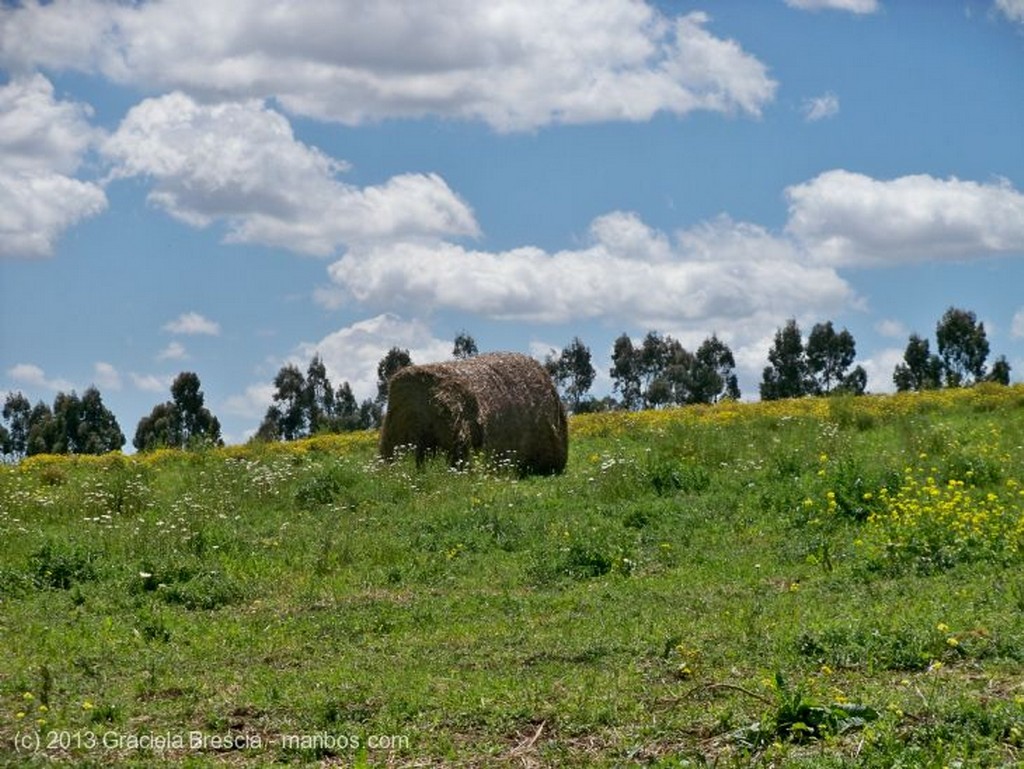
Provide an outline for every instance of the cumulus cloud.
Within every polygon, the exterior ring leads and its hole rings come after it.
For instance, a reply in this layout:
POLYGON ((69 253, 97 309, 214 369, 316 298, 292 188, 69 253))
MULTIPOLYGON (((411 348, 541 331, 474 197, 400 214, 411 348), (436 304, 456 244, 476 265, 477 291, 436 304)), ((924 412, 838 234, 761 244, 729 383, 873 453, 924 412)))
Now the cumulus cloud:
POLYGON ((893 380, 893 374, 897 365, 904 362, 904 348, 891 347, 878 350, 866 358, 858 358, 855 364, 862 366, 867 374, 867 391, 874 393, 890 393, 896 390, 893 380))
POLYGON ((1008 19, 1012 21, 1024 24, 1024 0, 995 0, 995 7, 1008 19))
POLYGON ((285 6, 265 0, 237 0, 230 8, 203 0, 127 3, 98 0, 57 0, 46 4, 30 0, 19 7, 0 10, 0 64, 12 68, 35 66, 79 69, 148 88, 175 89, 220 99, 273 98, 291 113, 352 124, 395 117, 441 116, 485 121, 499 130, 531 129, 548 124, 647 119, 659 111, 683 115, 695 110, 738 111, 756 116, 774 97, 776 86, 763 64, 734 41, 710 33, 710 19, 703 12, 669 17, 648 3, 634 0, 436 0, 422 3, 306 2, 285 6))
POLYGON ((243 393, 230 396, 224 402, 223 411, 228 414, 254 420, 262 419, 272 402, 275 391, 273 384, 260 383, 248 386, 243 393))
MULTIPOLYGON (((924 259, 963 259, 1024 249, 1024 197, 1005 182, 981 183, 914 175, 887 181, 835 169, 787 190, 790 219, 781 233, 723 216, 670 235, 652 228, 631 212, 612 212, 593 221, 585 245, 555 252, 528 246, 502 251, 479 250, 444 241, 405 241, 353 248, 327 269, 332 285, 319 291, 319 301, 330 306, 352 305, 380 309, 402 305, 417 314, 450 309, 499 320, 549 324, 600 318, 669 332, 686 343, 725 328, 739 367, 752 371, 762 364, 771 338, 764 333, 790 317, 813 320, 863 304, 837 269, 853 265, 877 267, 924 259)), ((875 330, 894 339, 907 335, 903 324, 885 320, 875 330)), ((874 360, 876 383, 892 356, 874 360)), ((886 388, 890 370, 878 387, 886 388)))
POLYGON ((51 172, 69 174, 76 171, 84 154, 101 134, 88 123, 93 111, 86 104, 55 100, 53 85, 44 75, 37 74, 14 79, 0 88, 0 154, 4 168, 11 172, 51 172))
POLYGON ((160 351, 156 356, 156 360, 160 361, 167 360, 184 360, 188 358, 187 352, 184 346, 179 342, 175 340, 170 342, 167 347, 160 351))
MULTIPOLYGON (((578 248, 550 251, 527 245, 503 251, 490 251, 438 240, 392 242, 353 248, 327 269, 332 283, 317 293, 321 304, 383 310, 400 305, 415 314, 452 310, 498 320, 546 324, 602 319, 638 328, 659 328, 694 346, 710 332, 719 331, 733 348, 739 368, 757 373, 772 338, 765 332, 792 317, 810 322, 864 305, 839 270, 851 266, 883 267, 912 260, 969 258, 1024 249, 1024 198, 1005 182, 981 183, 913 176, 886 181, 836 169, 788 189, 789 221, 781 233, 723 216, 671 234, 650 227, 636 214, 618 211, 598 218, 591 224, 588 241, 578 248)), ((884 320, 875 329, 885 337, 906 337, 906 327, 897 321, 884 320)), ((877 378, 890 361, 878 362, 877 378)))
POLYGON ((661 328, 710 323, 724 327, 781 316, 809 307, 833 308, 853 300, 853 290, 829 267, 805 265, 790 242, 754 225, 734 222, 725 217, 677 234, 674 239, 645 225, 634 213, 614 212, 593 221, 588 247, 551 253, 529 246, 501 252, 469 250, 457 244, 409 242, 352 250, 328 269, 335 286, 357 302, 376 307, 399 306, 455 309, 498 319, 550 323, 592 318, 622 319, 661 328))
POLYGON ((172 381, 169 377, 161 377, 156 375, 131 372, 129 375, 132 382, 136 389, 146 392, 153 393, 168 392, 172 381))
POLYGON ((834 94, 830 92, 821 96, 808 99, 803 102, 803 111, 806 121, 811 122, 815 122, 835 116, 839 111, 840 106, 838 97, 834 94))
MULTIPOLYGON (((347 381, 358 400, 377 397, 377 366, 388 350, 395 346, 409 350, 413 363, 426 363, 450 359, 452 342, 435 338, 428 325, 421 320, 405 319, 391 313, 384 313, 341 328, 316 341, 299 344, 283 363, 294 364, 303 372, 314 355, 319 355, 323 361, 329 378, 336 387, 347 381)), ((261 420, 273 402, 274 386, 268 383, 250 384, 242 393, 229 396, 225 401, 222 409, 224 413, 252 420, 261 420)))
POLYGON ((877 12, 880 8, 879 0, 785 0, 786 4, 793 8, 812 11, 823 10, 836 10, 845 11, 857 14, 869 14, 877 12))
POLYGON ((62 378, 51 378, 47 377, 44 370, 35 364, 20 363, 8 369, 7 374, 9 378, 20 385, 24 386, 53 391, 71 391, 74 387, 72 383, 62 378))
POLYGON ((406 320, 392 313, 384 313, 344 327, 315 342, 304 343, 298 347, 292 360, 303 369, 316 353, 321 356, 331 381, 337 385, 344 381, 349 383, 357 399, 375 397, 377 392, 377 365, 390 348, 397 347, 408 350, 414 363, 424 363, 450 359, 452 344, 450 340, 442 340, 434 337, 428 325, 419 319, 406 320))
POLYGON ((42 74, 15 78, 0 87, 0 256, 38 257, 51 255, 58 240, 69 227, 104 210, 107 204, 105 193, 97 184, 73 178, 84 155, 101 135, 88 123, 91 113, 87 105, 54 99, 53 85, 42 74))
POLYGON ((478 234, 478 228, 471 211, 437 175, 404 174, 378 185, 359 189, 336 179, 346 165, 295 139, 286 117, 255 100, 205 105, 179 92, 143 101, 129 112, 118 129, 104 144, 103 152, 114 164, 113 178, 141 176, 156 182, 148 200, 191 226, 205 227, 218 220, 227 223, 227 241, 270 245, 322 256, 333 253, 341 244, 379 238, 478 234))
POLYGON ((1005 181, 982 183, 917 175, 881 180, 843 170, 831 170, 785 191, 789 206, 787 232, 798 240, 820 264, 867 266, 930 260, 961 260, 1000 253, 1024 252, 1024 196, 1005 181))
POLYGON ((105 362, 98 362, 94 364, 94 382, 97 387, 101 389, 114 390, 121 390, 123 385, 121 376, 117 370, 112 364, 105 362))
POLYGON ((216 336, 220 334, 220 325, 197 312, 191 311, 182 314, 177 318, 165 324, 162 329, 171 333, 186 335, 205 335, 216 336))
POLYGON ((900 321, 891 319, 882 319, 875 324, 875 330, 882 336, 889 338, 905 338, 909 335, 909 330, 905 324, 900 321))
POLYGON ((1014 315, 1011 322, 1011 335, 1015 338, 1024 338, 1024 308, 1020 308, 1014 315))
POLYGON ((52 255, 58 241, 66 230, 81 221, 101 213, 108 206, 104 192, 95 184, 74 179, 58 174, 7 174, 0 166, 0 256, 19 257, 42 257, 52 255))

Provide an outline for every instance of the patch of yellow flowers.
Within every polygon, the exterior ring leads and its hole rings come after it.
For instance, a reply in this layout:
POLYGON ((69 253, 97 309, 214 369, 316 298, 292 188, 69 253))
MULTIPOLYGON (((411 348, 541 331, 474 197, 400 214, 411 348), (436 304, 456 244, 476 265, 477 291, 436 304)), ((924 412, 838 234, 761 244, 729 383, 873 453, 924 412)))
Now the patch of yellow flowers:
MULTIPOLYGON (((254 459, 270 456, 288 456, 303 457, 312 453, 330 453, 342 455, 376 447, 379 435, 374 429, 333 434, 324 434, 289 442, 255 443, 227 446, 205 450, 215 456, 234 459, 254 459)), ((12 467, 18 471, 36 473, 57 469, 92 468, 103 470, 114 470, 129 466, 155 467, 187 459, 195 453, 174 448, 160 448, 128 456, 118 451, 100 455, 63 455, 41 454, 28 457, 12 467)), ((0 464, 0 471, 6 469, 0 464)))
POLYGON ((937 565, 950 565, 954 562, 1005 558, 1019 555, 1024 547, 1024 489, 1018 480, 1009 479, 1000 487, 981 489, 972 486, 969 479, 937 480, 933 468, 907 467, 899 487, 894 493, 883 487, 878 493, 879 511, 870 515, 858 545, 864 547, 870 556, 884 560, 916 560, 937 565))
POLYGON ((822 420, 863 417, 881 422, 895 416, 936 411, 951 407, 964 406, 984 411, 1019 405, 1024 401, 1024 384, 1006 386, 982 382, 972 387, 878 395, 835 397, 811 397, 755 402, 741 402, 725 400, 713 405, 692 405, 637 412, 618 411, 576 415, 569 421, 573 437, 592 437, 617 436, 640 431, 656 432, 669 426, 690 424, 721 425, 747 420, 798 419, 822 420))

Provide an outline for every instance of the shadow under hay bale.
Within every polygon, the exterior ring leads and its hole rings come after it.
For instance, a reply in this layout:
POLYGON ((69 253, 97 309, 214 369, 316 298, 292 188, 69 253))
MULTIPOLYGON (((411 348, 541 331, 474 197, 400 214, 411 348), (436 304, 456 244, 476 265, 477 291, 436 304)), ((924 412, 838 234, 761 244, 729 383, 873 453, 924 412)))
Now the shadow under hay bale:
POLYGON ((412 446, 419 463, 430 453, 444 452, 453 465, 468 461, 474 451, 511 459, 523 473, 560 473, 566 465, 568 453, 568 435, 566 415, 549 375, 539 363, 528 356, 512 353, 491 353, 451 362, 405 367, 390 379, 388 407, 381 430, 380 453, 386 459, 392 459, 399 447, 412 446))

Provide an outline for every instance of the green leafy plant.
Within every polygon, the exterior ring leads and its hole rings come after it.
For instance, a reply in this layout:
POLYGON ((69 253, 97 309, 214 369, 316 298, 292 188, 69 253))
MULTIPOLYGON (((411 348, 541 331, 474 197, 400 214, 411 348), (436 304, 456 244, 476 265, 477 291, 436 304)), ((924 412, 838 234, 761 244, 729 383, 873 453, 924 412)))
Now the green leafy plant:
POLYGON ((646 469, 646 475, 651 486, 658 496, 670 495, 677 493, 700 493, 707 490, 711 483, 711 479, 707 469, 697 463, 685 463, 667 458, 651 459, 646 469))
POLYGON ((97 555, 88 548, 72 543, 59 543, 47 541, 33 553, 30 559, 30 568, 35 584, 41 587, 47 587, 65 590, 77 583, 90 581, 96 579, 96 570, 94 564, 97 555))
POLYGON ((878 719, 878 712, 867 705, 841 702, 826 703, 810 698, 805 690, 788 684, 781 672, 776 672, 775 677, 776 698, 772 708, 761 720, 734 732, 732 736, 739 744, 756 749, 778 740, 800 743, 841 735, 850 731, 862 728, 869 722, 878 719))

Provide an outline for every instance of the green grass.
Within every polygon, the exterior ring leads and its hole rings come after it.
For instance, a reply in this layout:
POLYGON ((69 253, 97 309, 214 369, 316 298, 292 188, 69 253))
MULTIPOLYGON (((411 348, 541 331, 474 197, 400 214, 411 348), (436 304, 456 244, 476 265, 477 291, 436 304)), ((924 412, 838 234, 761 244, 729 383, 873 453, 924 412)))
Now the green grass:
POLYGON ((480 459, 470 471, 453 472, 440 462, 379 464, 371 435, 274 447, 128 457, 34 459, 0 473, 0 765, 242 765, 331 763, 344 766, 655 766, 960 767, 1016 765, 1024 748, 1024 524, 1024 389, 982 388, 918 397, 837 399, 586 417, 573 420, 570 465, 562 477, 521 479, 480 459))

